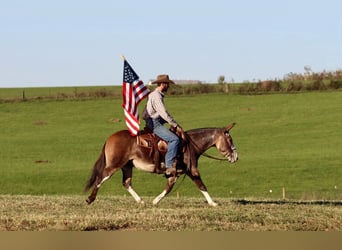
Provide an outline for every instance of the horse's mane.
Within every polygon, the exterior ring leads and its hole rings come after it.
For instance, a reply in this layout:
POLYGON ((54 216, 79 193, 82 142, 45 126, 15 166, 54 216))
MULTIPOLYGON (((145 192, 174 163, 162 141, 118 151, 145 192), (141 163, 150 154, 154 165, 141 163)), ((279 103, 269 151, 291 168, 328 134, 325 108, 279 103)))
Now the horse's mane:
POLYGON ((199 128, 188 130, 185 132, 190 135, 194 135, 199 133, 210 132, 217 129, 217 128, 210 127, 208 128, 199 128))

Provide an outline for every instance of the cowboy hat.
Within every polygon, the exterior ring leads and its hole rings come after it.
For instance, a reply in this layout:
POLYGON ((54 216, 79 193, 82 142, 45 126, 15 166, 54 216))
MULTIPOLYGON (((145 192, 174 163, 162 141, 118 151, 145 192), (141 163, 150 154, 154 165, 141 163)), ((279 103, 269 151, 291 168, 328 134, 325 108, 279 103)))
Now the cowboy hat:
POLYGON ((168 75, 164 74, 160 75, 158 75, 156 80, 151 83, 153 84, 166 83, 175 84, 174 81, 170 80, 168 75))

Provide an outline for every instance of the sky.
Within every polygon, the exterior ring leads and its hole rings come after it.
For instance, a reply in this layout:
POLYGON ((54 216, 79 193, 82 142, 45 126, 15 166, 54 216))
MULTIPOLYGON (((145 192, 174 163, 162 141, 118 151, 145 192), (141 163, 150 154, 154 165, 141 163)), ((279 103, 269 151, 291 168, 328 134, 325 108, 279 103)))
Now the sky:
POLYGON ((159 1, 155 0, 136 1, 132 0, 60 0, 56 1, 42 0, 1 0, 0 17, 0 87, 11 87, 111 85, 121 85, 123 77, 123 63, 120 56, 124 55, 136 72, 145 83, 161 74, 168 74, 172 80, 198 80, 209 83, 217 81, 219 76, 225 76, 225 80, 229 82, 281 79, 290 72, 305 73, 304 67, 309 66, 315 72, 338 70, 342 68, 342 19, 340 15, 342 0, 285 0, 281 1, 269 0, 212 0, 208 1, 192 0, 159 1))

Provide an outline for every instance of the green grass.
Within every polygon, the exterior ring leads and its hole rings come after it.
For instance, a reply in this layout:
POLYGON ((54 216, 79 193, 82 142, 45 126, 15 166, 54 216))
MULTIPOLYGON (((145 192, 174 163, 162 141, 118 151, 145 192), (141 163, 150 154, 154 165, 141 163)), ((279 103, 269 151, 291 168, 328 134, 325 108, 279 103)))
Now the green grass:
POLYGON ((342 231, 342 211, 338 205, 333 203, 324 205, 312 204, 299 204, 289 201, 280 204, 276 202, 262 201, 252 204, 222 198, 216 199, 221 206, 215 208, 210 207, 198 198, 182 198, 170 197, 157 206, 152 206, 152 198, 144 197, 146 205, 137 205, 132 198, 113 196, 103 196, 95 203, 89 206, 84 201, 84 197, 75 195, 69 196, 44 196, 0 195, 0 231, 58 231, 62 230, 75 231, 92 231, 96 230, 125 231, 271 231, 342 231))
POLYGON ((47 87, 25 88, 0 88, 0 100, 22 100, 24 96, 27 99, 31 99, 48 98, 52 99, 63 98, 63 96, 79 96, 83 94, 86 95, 93 94, 98 91, 105 91, 112 92, 113 95, 118 94, 116 95, 121 96, 121 86, 91 86, 87 87, 47 87))
MULTIPOLYGON (((295 199, 342 199, 342 133, 341 129, 342 113, 342 92, 313 92, 297 94, 252 95, 230 95, 216 94, 189 96, 168 96, 165 100, 169 110, 180 124, 186 129, 202 127, 218 127, 227 125, 232 122, 237 122, 237 126, 231 132, 239 152, 239 161, 234 165, 202 157, 199 164, 203 179, 213 197, 238 198, 251 197, 258 198, 277 199, 282 197, 282 187, 286 189, 286 198, 295 199)), ((0 194, 59 195, 84 195, 82 191, 85 183, 107 137, 115 131, 126 128, 120 98, 73 100, 53 100, 0 103, 0 194)), ((153 197, 160 193, 164 187, 166 181, 162 175, 154 175, 135 170, 133 178, 133 186, 138 193, 143 196, 153 197)), ((99 195, 114 195, 118 196, 129 195, 121 185, 121 173, 117 173, 101 187, 99 195)), ((170 196, 191 197, 202 197, 196 186, 187 178, 183 182, 179 181, 170 196)), ((217 151, 211 148, 210 153, 217 155, 217 151)), ((145 100, 139 107, 143 107, 145 100)))

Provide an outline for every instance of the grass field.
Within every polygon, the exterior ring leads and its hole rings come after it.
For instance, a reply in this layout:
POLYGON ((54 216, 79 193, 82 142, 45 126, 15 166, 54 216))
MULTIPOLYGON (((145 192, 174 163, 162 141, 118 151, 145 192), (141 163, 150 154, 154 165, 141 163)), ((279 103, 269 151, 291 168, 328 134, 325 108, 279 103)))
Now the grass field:
POLYGON ((20 101, 24 99, 30 100, 31 99, 65 99, 65 97, 85 97, 89 96, 96 97, 97 93, 102 92, 106 92, 112 96, 121 97, 121 86, 90 86, 86 87, 82 86, 83 87, 47 87, 25 88, 4 88, 0 89, 0 100, 7 101, 11 101, 15 100, 20 101))
POLYGON ((152 198, 144 197, 146 205, 138 205, 125 197, 109 196, 104 196, 91 206, 84 204, 84 197, 76 195, 70 196, 18 196, 0 195, 0 231, 6 230, 25 231, 58 231, 62 230, 83 231, 92 231, 96 230, 107 231, 217 231, 336 231, 342 230, 342 211, 340 207, 341 203, 312 204, 287 201, 283 203, 271 202, 267 200, 247 203, 243 201, 220 198, 217 200, 221 206, 215 208, 207 206, 204 202, 196 198, 181 198, 171 197, 156 207, 152 205, 152 198))
MULTIPOLYGON (((126 128, 120 98, 71 100, 34 100, 23 102, 0 102, 0 194, 1 230, 131 230, 146 230, 145 226, 136 222, 139 216, 148 217, 150 213, 157 216, 168 210, 174 222, 177 213, 189 205, 182 215, 183 219, 195 210, 194 219, 207 221, 194 227, 183 227, 180 223, 169 227, 150 225, 151 230, 341 230, 341 205, 326 206, 291 203, 280 205, 267 202, 243 205, 234 201, 244 199, 275 201, 282 200, 284 187, 287 201, 299 200, 303 201, 318 200, 342 201, 342 133, 341 129, 342 115, 342 92, 332 92, 316 92, 293 94, 253 95, 232 95, 214 94, 190 96, 168 96, 165 100, 170 112, 185 129, 204 127, 221 127, 233 122, 238 122, 231 132, 239 152, 239 161, 234 165, 201 157, 199 165, 202 177, 214 200, 221 203, 221 208, 209 210, 196 186, 187 178, 177 183, 173 192, 156 209, 149 205, 134 219, 124 212, 127 206, 133 210, 139 207, 121 185, 121 172, 115 175, 101 187, 98 198, 92 206, 86 206, 84 201, 87 195, 83 193, 83 188, 105 140, 113 132, 126 128), (109 222, 105 222, 107 217, 100 217, 98 224, 95 214, 88 222, 80 220, 85 209, 105 211, 109 206, 118 210, 117 217, 109 217, 109 222), (60 207, 69 201, 66 211, 56 212, 51 204, 56 204, 60 207), (271 227, 262 227, 263 222, 271 227), (42 218, 34 211, 40 211, 42 218), (226 224, 221 223, 222 218, 226 220, 226 224), (26 214, 19 209, 27 209, 26 214)), ((165 181, 163 175, 154 175, 135 170, 133 181, 134 189, 149 202, 164 189, 165 181)), ((209 153, 218 156, 216 150, 210 148, 209 153)), ((1 97, 6 96, 5 90, 1 89, 1 97)))
MULTIPOLYGON (((266 198, 281 198, 283 186, 286 191, 286 197, 293 199, 341 199, 342 168, 342 133, 340 128, 342 119, 342 92, 316 92, 312 93, 246 96, 236 95, 209 95, 178 97, 170 97, 165 100, 170 111, 185 129, 204 127, 217 127, 224 126, 232 122, 237 122, 237 126, 231 131, 241 159, 234 166, 226 162, 220 162, 202 157, 200 161, 200 170, 210 192, 215 197, 239 198, 243 197, 266 198)), ((0 136, 1 194, 61 195, 82 194, 84 184, 106 138, 115 131, 125 128, 121 99, 96 99, 80 101, 35 101, 0 104, 0 136)), ((133 183, 137 192, 144 196, 155 196, 162 190, 165 183, 164 177, 135 171, 133 183)), ((120 172, 102 187, 100 194, 122 195, 127 193, 121 186, 120 172)), ((178 196, 202 197, 190 180, 186 178, 182 184, 176 185, 178 196)), ((210 154, 217 154, 216 150, 211 149, 210 154)))

